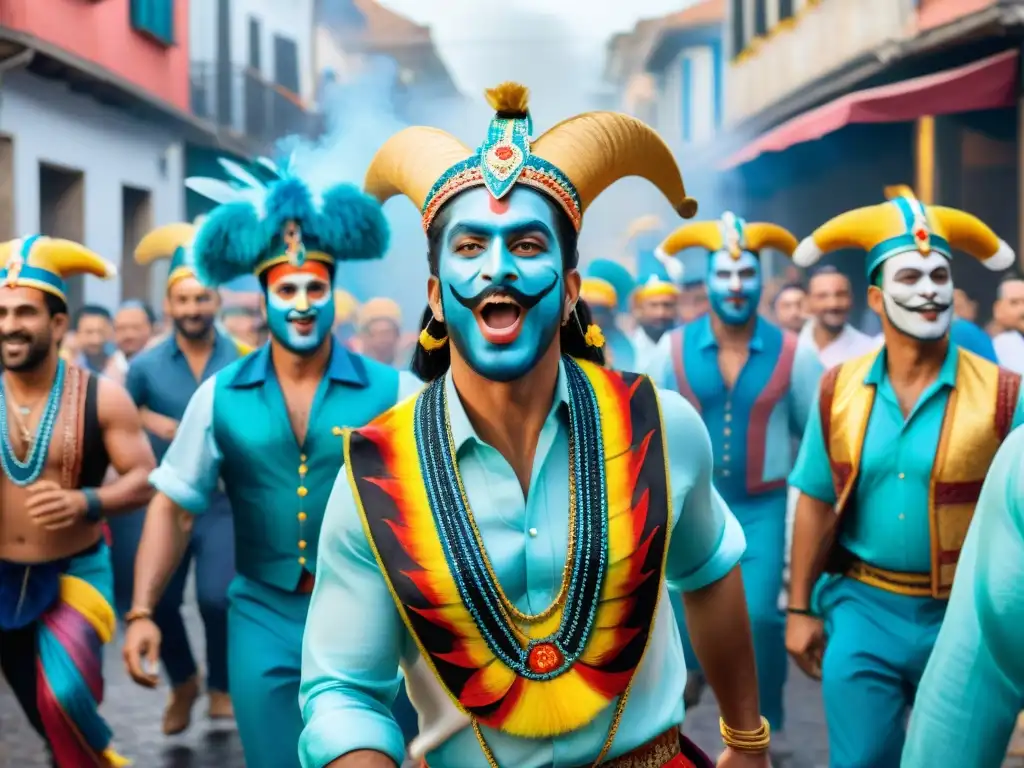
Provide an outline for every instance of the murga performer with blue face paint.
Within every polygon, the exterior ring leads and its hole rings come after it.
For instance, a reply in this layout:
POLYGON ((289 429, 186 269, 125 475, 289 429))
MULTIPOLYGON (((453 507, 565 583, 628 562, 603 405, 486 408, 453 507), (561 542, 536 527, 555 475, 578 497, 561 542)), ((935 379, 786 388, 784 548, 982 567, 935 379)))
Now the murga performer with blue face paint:
POLYGON ((783 729, 783 692, 787 662, 784 641, 784 618, 778 606, 785 554, 786 478, 793 462, 792 440, 801 436, 822 369, 815 355, 800 348, 795 335, 778 328, 757 315, 762 288, 761 250, 771 248, 790 256, 797 244, 796 238, 780 226, 764 223, 748 223, 728 211, 720 220, 686 224, 663 240, 658 258, 665 261, 690 248, 704 249, 708 255, 707 286, 712 311, 664 339, 649 369, 657 386, 679 392, 699 411, 710 434, 715 460, 714 483, 743 527, 748 545, 742 564, 756 650, 762 709, 775 732, 783 729))
POLYGON ((316 195, 298 178, 283 175, 265 187, 243 169, 227 166, 237 179, 233 186, 190 180, 190 185, 223 201, 201 224, 192 246, 196 274, 205 285, 216 286, 248 273, 260 279, 271 341, 202 382, 189 403, 172 442, 150 480, 158 492, 149 508, 137 553, 133 607, 126 616, 125 658, 131 676, 142 685, 155 685, 157 676, 141 662, 159 657, 161 635, 151 615, 186 550, 194 517, 208 512, 221 480, 234 514, 236 576, 228 591, 228 683, 247 764, 250 768, 287 768, 298 764, 297 747, 302 724, 298 703, 301 637, 314 581, 321 524, 329 492, 341 465, 342 429, 365 424, 419 386, 413 377, 353 354, 333 339, 334 299, 331 284, 343 261, 383 257, 389 232, 378 203, 350 185, 338 185, 316 195))
POLYGON ((718 766, 767 766, 768 727, 759 716, 753 653, 738 563, 743 550, 742 533, 711 486, 711 444, 697 414, 679 395, 656 390, 648 378, 603 368, 602 336, 579 296, 577 238, 584 210, 605 188, 624 176, 639 175, 653 182, 682 216, 696 212, 669 149, 649 127, 629 116, 603 112, 579 115, 533 139, 525 87, 507 82, 487 93, 496 114, 486 139, 476 153, 440 129, 408 128, 393 137, 379 150, 367 174, 366 189, 382 200, 404 193, 421 209, 428 241, 429 309, 414 367, 429 384, 423 392, 345 438, 345 466, 328 505, 317 577, 304 640, 302 703, 306 726, 299 749, 304 768, 395 768, 407 757, 401 732, 389 712, 401 665, 421 727, 408 756, 433 768, 539 768, 550 765, 683 768, 711 763, 680 735, 685 664, 670 606, 668 584, 685 593, 696 648, 721 705, 727 749, 718 766))
MULTIPOLYGON (((997 568, 1014 549, 994 540, 978 541, 979 533, 1010 537, 1010 528, 987 519, 964 542, 983 488, 999 488, 1008 466, 995 457, 1006 434, 1024 419, 1019 376, 957 346, 950 338, 954 287, 950 262, 954 249, 970 254, 992 270, 1004 270, 1014 263, 1013 251, 976 217, 955 209, 921 204, 907 188, 896 188, 887 202, 847 212, 825 223, 799 246, 793 261, 808 267, 830 251, 857 247, 867 252, 868 304, 883 319, 884 348, 834 367, 823 378, 790 482, 800 491, 794 523, 787 647, 804 672, 821 679, 832 768, 887 768, 900 765, 908 709, 916 723, 931 722, 940 713, 970 710, 943 725, 973 735, 991 732, 984 715, 1006 716, 1006 679, 992 685, 992 659, 979 658, 966 669, 949 639, 942 646, 943 667, 929 670, 934 684, 935 675, 961 682, 978 672, 977 682, 949 693, 942 705, 927 697, 922 675, 941 627, 954 622, 948 638, 977 631, 977 617, 961 609, 947 615, 946 603, 952 586, 959 590, 966 556, 966 590, 974 589, 979 545, 989 549, 997 568)), ((945 735, 933 728, 921 731, 909 751, 902 764, 917 768, 951 764, 981 768, 1000 764, 950 747, 972 741, 945 735), (923 744, 921 734, 937 735, 935 743, 923 744)), ((1019 657, 1019 641, 1015 635, 1013 653, 1019 657)))

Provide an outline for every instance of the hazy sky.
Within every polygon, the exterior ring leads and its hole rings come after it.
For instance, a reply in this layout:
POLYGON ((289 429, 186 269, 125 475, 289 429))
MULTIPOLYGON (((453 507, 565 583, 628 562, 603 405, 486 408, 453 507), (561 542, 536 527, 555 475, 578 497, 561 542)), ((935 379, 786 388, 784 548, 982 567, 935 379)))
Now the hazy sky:
POLYGON ((561 49, 574 58, 585 62, 587 70, 600 69, 604 44, 613 33, 631 28, 638 19, 668 14, 692 4, 692 0, 502 0, 381 0, 382 4, 422 24, 428 24, 433 28, 435 41, 459 86, 466 92, 475 91, 489 84, 488 76, 500 69, 502 76, 526 78, 516 74, 516 60, 520 61, 525 73, 534 71, 527 61, 538 55, 561 49))

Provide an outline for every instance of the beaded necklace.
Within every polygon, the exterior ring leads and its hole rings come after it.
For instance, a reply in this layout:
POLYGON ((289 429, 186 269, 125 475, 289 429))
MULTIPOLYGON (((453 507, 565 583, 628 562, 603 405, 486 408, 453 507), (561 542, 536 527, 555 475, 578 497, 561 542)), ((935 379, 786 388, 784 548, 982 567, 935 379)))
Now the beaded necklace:
POLYGON ((549 608, 533 616, 519 612, 502 591, 485 550, 458 469, 444 381, 440 378, 424 392, 416 407, 416 441, 422 447, 421 462, 430 506, 439 530, 445 555, 462 600, 495 657, 519 676, 532 680, 548 680, 567 672, 584 651, 592 630, 607 565, 607 492, 604 473, 605 463, 600 416, 593 388, 577 362, 565 356, 564 365, 569 393, 569 544, 562 588, 549 608), (546 638, 530 639, 515 622, 536 623, 562 609, 559 628, 546 638))
POLYGON ((32 441, 28 456, 25 461, 19 459, 11 443, 7 410, 8 405, 4 387, 0 385, 0 464, 6 476, 16 485, 23 487, 35 482, 41 474, 46 463, 55 422, 60 408, 65 382, 65 363, 62 358, 58 363, 56 375, 36 432, 36 439, 32 441))

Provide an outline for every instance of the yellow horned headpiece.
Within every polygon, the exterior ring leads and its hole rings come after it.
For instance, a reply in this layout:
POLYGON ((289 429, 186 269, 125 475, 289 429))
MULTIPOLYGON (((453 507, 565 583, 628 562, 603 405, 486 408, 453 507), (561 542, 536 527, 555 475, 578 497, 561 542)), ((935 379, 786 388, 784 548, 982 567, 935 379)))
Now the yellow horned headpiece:
POLYGON ((167 280, 168 287, 182 279, 196 276, 194 262, 192 256, 192 243, 196 230, 196 225, 184 223, 173 223, 154 229, 145 236, 136 247, 134 255, 136 262, 141 265, 147 265, 159 259, 171 259, 167 280))
POLYGON ((443 204, 466 189, 484 185, 495 199, 502 199, 516 184, 532 187, 553 199, 579 230, 584 212, 594 199, 615 181, 628 176, 643 176, 657 187, 681 216, 688 219, 696 213, 697 202, 686 195, 681 174, 669 148, 653 129, 632 116, 609 112, 588 112, 564 121, 532 140, 532 121, 528 107, 528 88, 509 81, 485 92, 488 102, 495 111, 487 137, 478 150, 474 152, 445 131, 427 127, 409 127, 390 137, 372 160, 365 179, 365 190, 382 202, 403 193, 420 209, 426 230, 443 204))
POLYGON ((39 289, 67 301, 66 277, 82 274, 90 274, 103 279, 109 279, 117 274, 116 267, 83 245, 69 240, 34 235, 29 237, 0 244, 0 286, 13 287, 25 286, 39 289))
POLYGON ((698 247, 714 253, 724 250, 735 260, 745 251, 758 255, 763 248, 773 248, 791 258, 798 244, 796 237, 783 227, 768 223, 748 223, 731 212, 725 212, 719 221, 697 222, 683 225, 668 236, 657 249, 656 254, 661 261, 675 256, 680 252, 689 248, 698 247))
POLYGON ((858 248, 868 253, 867 272, 869 279, 881 264, 892 256, 910 251, 926 254, 933 250, 950 259, 953 249, 962 250, 977 259, 990 270, 997 271, 1009 268, 1015 262, 1015 255, 1011 248, 977 217, 957 209, 923 205, 906 185, 886 188, 887 202, 846 212, 828 221, 800 243, 793 256, 794 263, 803 267, 812 266, 826 253, 845 248, 858 248))

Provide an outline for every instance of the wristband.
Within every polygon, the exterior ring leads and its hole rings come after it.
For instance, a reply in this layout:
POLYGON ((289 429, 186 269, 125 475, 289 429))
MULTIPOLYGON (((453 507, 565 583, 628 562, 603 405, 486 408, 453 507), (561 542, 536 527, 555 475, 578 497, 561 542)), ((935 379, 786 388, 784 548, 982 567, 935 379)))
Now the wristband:
POLYGON ((152 619, 152 611, 147 608, 133 608, 126 613, 124 617, 124 621, 126 625, 140 619, 152 619))
POLYGON ((85 512, 85 519, 92 523, 97 523, 101 521, 103 517, 103 505, 96 490, 90 488, 81 490, 86 499, 87 504, 85 512))
POLYGON ((813 611, 809 609, 792 607, 787 607, 786 611, 788 614, 812 617, 816 617, 816 615, 813 611))

